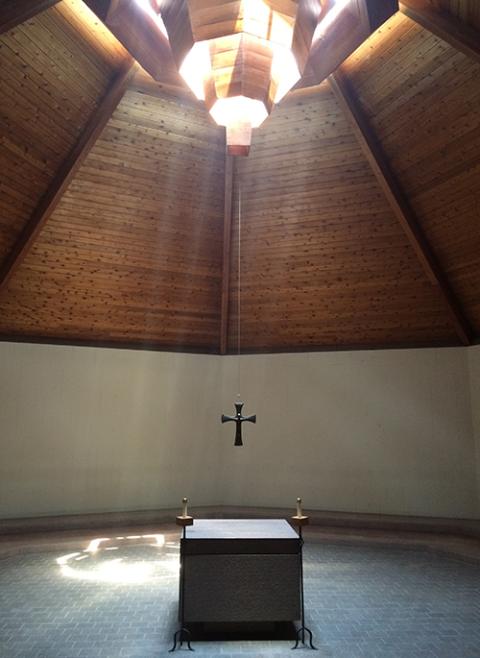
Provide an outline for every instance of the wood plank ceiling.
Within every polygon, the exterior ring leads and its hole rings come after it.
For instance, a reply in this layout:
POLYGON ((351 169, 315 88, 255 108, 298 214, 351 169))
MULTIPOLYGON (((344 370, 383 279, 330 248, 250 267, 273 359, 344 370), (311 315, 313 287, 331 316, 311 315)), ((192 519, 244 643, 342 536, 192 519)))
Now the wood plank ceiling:
MULTIPOLYGON (((241 193, 241 351, 283 351, 301 349, 458 344, 466 342, 452 318, 443 289, 431 281, 372 168, 344 109, 328 81, 292 92, 255 134, 250 156, 225 165, 225 135, 169 72, 166 82, 153 82, 145 72, 136 72, 124 96, 110 101, 109 116, 97 117, 115 81, 128 64, 127 53, 80 0, 64 0, 0 36, 0 168, 0 270, 18 246, 19 240, 59 180, 67 189, 46 215, 42 229, 0 286, 0 339, 122 345, 213 352, 237 352, 238 252, 238 198, 241 193), (99 137, 85 150, 69 178, 65 167, 94 119, 99 137)), ((381 28, 343 64, 341 71, 385 158, 464 319, 465 336, 480 336, 480 63, 399 12, 381 28)), ((431 5, 473 29, 479 29, 477 3, 442 0, 431 5)))
POLYGON ((1 128, 0 157, 1 184, 0 209, 0 259, 5 257, 84 128, 90 115, 105 92, 115 70, 126 56, 124 50, 93 17, 80 1, 66 0, 52 8, 39 14, 25 23, 2 35, 0 42, 1 128))
POLYGON ((13 323, 5 328, 9 332, 54 336, 60 331, 63 337, 101 339, 130 343, 139 341, 158 346, 205 349, 218 344, 223 208, 223 176, 224 146, 223 133, 192 105, 180 106, 176 100, 160 99, 133 90, 128 91, 28 255, 9 285, 2 299, 5 314, 3 327, 11 317, 13 323))
MULTIPOLYGON (((242 200, 241 227, 241 343, 248 349, 284 348, 289 345, 308 347, 344 345, 395 344, 449 341, 455 337, 440 299, 428 281, 388 204, 327 82, 307 93, 294 94, 257 133, 250 156, 238 162, 235 196, 240 191, 242 200)), ((236 337, 236 295, 232 299, 230 337, 233 350, 236 337)), ((236 284, 236 262, 232 261, 232 284, 236 284)), ((237 249, 238 230, 233 239, 233 252, 237 249)))
POLYGON ((374 41, 360 49, 344 64, 344 69, 401 185, 405 191, 420 223, 477 335, 480 329, 480 64, 457 51, 407 18, 399 15, 375 36, 382 46, 376 49, 374 41))

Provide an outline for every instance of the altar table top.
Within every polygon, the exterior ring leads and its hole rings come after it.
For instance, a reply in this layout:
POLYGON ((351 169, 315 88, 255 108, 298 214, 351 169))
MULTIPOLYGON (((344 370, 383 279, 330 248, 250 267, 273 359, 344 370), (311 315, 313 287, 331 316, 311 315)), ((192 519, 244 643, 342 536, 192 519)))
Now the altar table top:
POLYGON ((264 520, 252 519, 201 519, 194 521, 194 525, 188 527, 186 534, 181 543, 181 549, 184 554, 204 554, 287 553, 298 553, 300 549, 300 540, 298 535, 286 520, 272 519, 264 520))
POLYGON ((207 539, 209 540, 216 539, 220 540, 225 539, 231 540, 236 539, 242 540, 247 539, 279 539, 277 540, 293 539, 298 540, 298 535, 286 520, 272 519, 263 520, 239 519, 201 519, 195 520, 194 525, 189 527, 187 533, 187 538, 197 540, 207 539))

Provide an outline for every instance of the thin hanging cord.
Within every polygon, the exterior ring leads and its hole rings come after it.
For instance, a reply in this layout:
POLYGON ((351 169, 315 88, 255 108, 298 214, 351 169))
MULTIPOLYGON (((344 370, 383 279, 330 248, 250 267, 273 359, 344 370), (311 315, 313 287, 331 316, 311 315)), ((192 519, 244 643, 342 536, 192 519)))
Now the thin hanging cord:
POLYGON ((241 189, 239 184, 238 199, 238 271, 238 282, 237 305, 237 350, 238 372, 238 391, 237 396, 240 400, 240 359, 241 329, 241 256, 241 189))

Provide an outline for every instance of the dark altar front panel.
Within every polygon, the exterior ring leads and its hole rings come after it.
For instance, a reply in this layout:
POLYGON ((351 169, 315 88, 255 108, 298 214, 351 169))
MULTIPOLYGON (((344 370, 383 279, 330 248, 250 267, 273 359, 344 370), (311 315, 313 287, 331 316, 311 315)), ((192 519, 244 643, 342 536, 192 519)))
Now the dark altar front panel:
POLYGON ((181 546, 184 575, 184 623, 207 622, 277 622, 300 620, 300 540, 297 534, 285 520, 196 520, 193 527, 188 528, 186 538, 182 539, 181 546))

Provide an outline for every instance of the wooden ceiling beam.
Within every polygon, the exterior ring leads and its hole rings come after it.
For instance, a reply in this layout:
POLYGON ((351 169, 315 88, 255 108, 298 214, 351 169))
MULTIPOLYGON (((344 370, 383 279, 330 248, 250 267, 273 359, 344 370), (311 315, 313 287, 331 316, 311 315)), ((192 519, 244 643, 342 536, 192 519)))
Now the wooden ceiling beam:
POLYGON ((0 5, 0 34, 10 30, 29 19, 33 18, 37 14, 48 9, 58 3, 61 0, 4 0, 0 5))
POLYGON ((336 98, 354 132, 359 144, 391 207, 430 281, 438 290, 445 302, 457 334, 462 344, 470 346, 473 336, 473 332, 428 241, 421 228, 418 221, 385 156, 352 91, 348 82, 340 71, 329 77, 329 82, 336 98))
POLYGON ((233 156, 226 154, 225 159, 224 205, 224 222, 223 245, 222 274, 221 308, 220 323, 220 354, 226 354, 228 346, 228 327, 229 295, 230 284, 231 250, 232 217, 233 209, 233 182, 234 160, 233 156))
POLYGON ((311 86, 321 83, 379 27, 389 18, 398 11, 398 0, 345 0, 336 4, 331 1, 327 4, 316 29, 304 75, 298 86, 311 86))
POLYGON ((143 70, 140 67, 130 82, 129 89, 152 96, 162 98, 171 97, 184 104, 195 107, 202 112, 207 112, 204 102, 197 99, 181 78, 177 72, 165 71, 162 80, 155 80, 143 70))
POLYGON ((453 47, 462 52, 469 57, 480 63, 480 32, 462 21, 447 11, 442 9, 428 0, 403 0, 400 4, 400 8, 401 12, 430 32, 448 43, 453 47))
POLYGON ((64 193, 101 133, 124 94, 130 79, 136 68, 136 64, 129 58, 114 78, 102 100, 94 111, 80 137, 66 158, 20 234, 16 242, 0 267, 0 290, 6 285, 15 271, 24 260, 46 222, 58 205, 64 193))
POLYGON ((155 10, 148 11, 135 0, 83 0, 99 18, 139 64, 156 80, 163 82, 167 70, 173 75, 178 74, 173 58, 168 38, 163 31, 161 21, 155 14, 155 10))

